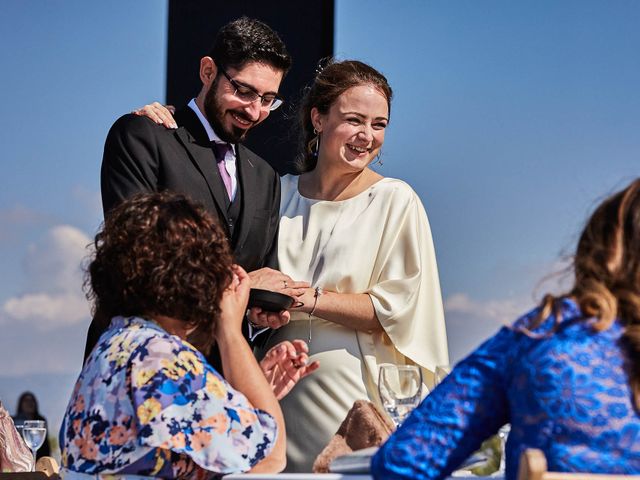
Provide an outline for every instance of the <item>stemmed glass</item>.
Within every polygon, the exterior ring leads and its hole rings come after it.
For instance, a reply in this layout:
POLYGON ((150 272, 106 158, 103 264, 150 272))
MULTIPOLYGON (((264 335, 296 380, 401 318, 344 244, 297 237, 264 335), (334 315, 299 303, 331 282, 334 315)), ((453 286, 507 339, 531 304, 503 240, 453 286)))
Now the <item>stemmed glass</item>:
POLYGON ((396 426, 399 426, 414 408, 418 406, 422 398, 422 373, 419 367, 411 365, 402 365, 384 364, 380 366, 379 375, 378 388, 383 407, 389 414, 396 426))
POLYGON ((40 420, 27 420, 23 422, 22 429, 22 435, 25 442, 31 450, 33 454, 33 466, 32 471, 35 471, 36 459, 36 452, 43 444, 46 438, 46 426, 44 421, 40 420))
POLYGON ((500 474, 500 473, 504 474, 506 467, 506 444, 507 438, 510 432, 510 424, 506 424, 500 428, 498 432, 498 436, 500 440, 501 453, 500 458, 500 463, 499 468, 497 473, 500 474))

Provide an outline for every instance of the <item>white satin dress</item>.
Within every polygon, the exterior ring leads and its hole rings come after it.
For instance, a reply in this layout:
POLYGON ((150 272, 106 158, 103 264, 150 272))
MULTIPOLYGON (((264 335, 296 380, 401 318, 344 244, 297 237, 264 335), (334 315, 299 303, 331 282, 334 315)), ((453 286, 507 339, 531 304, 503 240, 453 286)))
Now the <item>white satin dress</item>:
POLYGON ((280 270, 297 280, 304 280, 328 290, 340 293, 366 293, 370 296, 383 330, 374 332, 358 331, 299 312, 293 313, 289 324, 275 331, 263 351, 284 340, 310 339, 310 360, 320 360, 321 366, 317 371, 300 382, 281 402, 287 429, 287 472, 309 472, 316 457, 333 436, 355 400, 367 398, 380 406, 377 390, 378 365, 382 363, 416 364, 422 367, 425 383, 431 386, 435 366, 449 362, 441 293, 432 238, 426 213, 418 196, 405 182, 396 179, 384 178, 354 197, 341 201, 314 200, 302 196, 298 191, 298 177, 289 175, 282 178, 282 192, 278 255, 280 270))

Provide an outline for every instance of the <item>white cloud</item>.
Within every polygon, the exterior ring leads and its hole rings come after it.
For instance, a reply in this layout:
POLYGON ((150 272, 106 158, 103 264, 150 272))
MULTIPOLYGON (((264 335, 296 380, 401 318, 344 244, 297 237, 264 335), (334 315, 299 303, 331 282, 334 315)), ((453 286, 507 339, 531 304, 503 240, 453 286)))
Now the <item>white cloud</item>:
POLYGON ((53 294, 41 293, 34 293, 12 298, 6 301, 3 308, 5 313, 13 319, 23 321, 35 321, 35 326, 42 329, 49 329, 57 326, 73 324, 85 319, 89 314, 89 308, 86 300, 83 296, 72 293, 53 294))
POLYGON ((50 330, 60 326, 72 325, 89 317, 89 306, 82 291, 82 262, 88 253, 87 246, 91 240, 86 234, 74 227, 66 225, 58 225, 51 228, 41 240, 29 246, 24 261, 27 288, 24 294, 10 298, 4 302, 0 322, 7 323, 14 321, 28 323, 41 330, 50 330))
POLYGON ((511 323, 533 305, 531 299, 516 297, 483 301, 474 300, 468 294, 457 293, 448 297, 445 301, 445 309, 450 358, 454 363, 467 355, 485 340, 494 334, 503 326, 511 323))
POLYGON ((521 315, 530 303, 526 299, 516 298, 510 298, 497 300, 481 301, 476 301, 472 299, 466 294, 460 293, 456 293, 447 298, 445 302, 445 312, 450 313, 469 314, 478 317, 483 318, 495 324, 504 324, 512 322, 517 316, 521 315))

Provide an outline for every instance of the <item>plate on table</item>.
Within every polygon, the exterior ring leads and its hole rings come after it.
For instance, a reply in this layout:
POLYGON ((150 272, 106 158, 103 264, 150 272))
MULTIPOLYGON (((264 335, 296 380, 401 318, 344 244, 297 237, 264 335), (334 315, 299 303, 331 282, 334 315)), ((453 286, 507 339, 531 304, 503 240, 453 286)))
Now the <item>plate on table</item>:
POLYGON ((248 308, 258 307, 266 311, 277 312, 291 308, 295 302, 295 298, 281 293, 267 290, 251 288, 248 304, 248 308))

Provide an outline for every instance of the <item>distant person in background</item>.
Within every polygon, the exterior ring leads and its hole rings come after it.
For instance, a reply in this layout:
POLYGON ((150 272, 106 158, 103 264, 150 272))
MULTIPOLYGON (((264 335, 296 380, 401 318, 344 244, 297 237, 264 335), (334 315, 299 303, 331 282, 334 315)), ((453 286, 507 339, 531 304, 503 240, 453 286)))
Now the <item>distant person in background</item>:
POLYGON ((279 404, 241 331, 249 293, 250 278, 241 267, 232 265, 232 256, 223 230, 212 216, 182 195, 167 193, 137 195, 122 202, 106 216, 104 226, 95 237, 95 255, 88 269, 87 283, 96 308, 102 308, 112 320, 88 358, 78 379, 64 417, 60 433, 63 468, 73 473, 139 475, 163 478, 206 478, 214 474, 235 473, 250 470, 275 473, 284 467, 286 437, 279 404), (203 355, 214 342, 219 349, 225 376, 208 364, 203 355), (200 333, 196 338, 207 341, 195 348, 186 339, 195 329, 200 333))
POLYGON ((573 261, 574 287, 564 295, 547 295, 539 307, 517 320, 512 327, 505 327, 459 364, 384 444, 371 461, 374 479, 441 479, 446 477, 487 438, 507 423, 511 424, 506 449, 506 479, 516 480, 520 454, 529 447, 544 451, 550 471, 640 474, 640 183, 640 178, 603 202, 592 215, 581 235, 573 261))
MULTIPOLYGON (((32 392, 27 391, 21 394, 18 401, 16 413, 13 417, 14 423, 19 426, 26 420, 41 420, 46 422, 46 419, 39 412, 37 399, 32 392)), ((37 452, 37 458, 50 455, 50 444, 48 434, 41 448, 37 452)), ((49 433, 47 425, 47 434, 49 433)))

